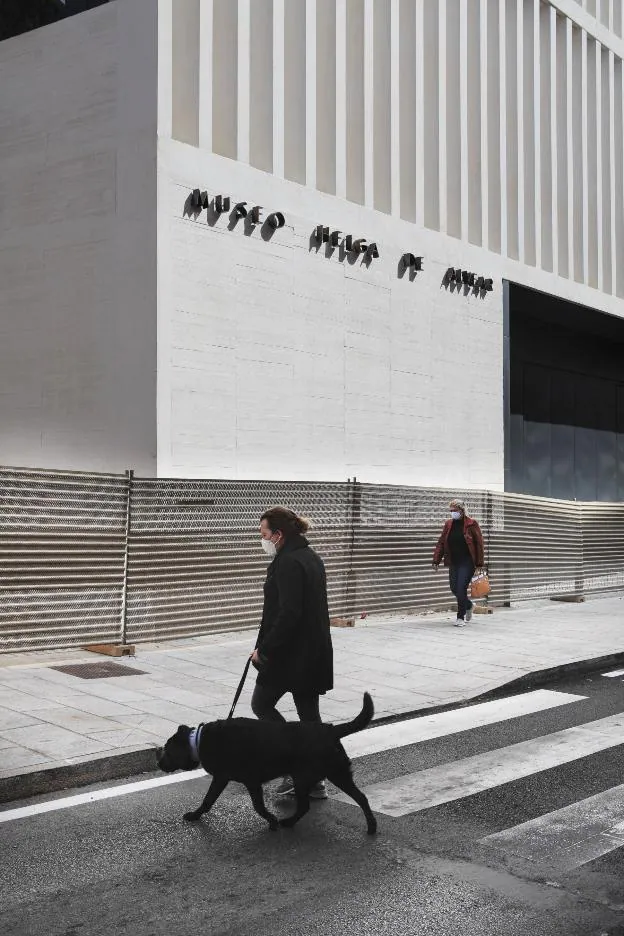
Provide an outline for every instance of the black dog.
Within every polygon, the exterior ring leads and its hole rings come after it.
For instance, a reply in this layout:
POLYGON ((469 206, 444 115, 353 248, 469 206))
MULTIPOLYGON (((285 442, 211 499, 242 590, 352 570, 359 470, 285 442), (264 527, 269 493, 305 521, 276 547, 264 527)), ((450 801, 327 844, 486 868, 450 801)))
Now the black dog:
POLYGON ((157 753, 158 765, 165 772, 196 769, 199 764, 214 778, 199 809, 184 815, 185 820, 196 821, 211 808, 230 780, 241 782, 247 789, 256 812, 268 821, 270 829, 275 830, 279 825, 291 827, 309 810, 309 791, 314 784, 325 778, 347 794, 360 806, 366 816, 368 835, 376 832, 377 824, 366 797, 357 787, 352 778, 351 765, 340 739, 367 727, 373 717, 374 709, 371 696, 365 692, 362 711, 353 721, 340 725, 298 722, 273 722, 244 718, 214 721, 194 729, 182 725, 157 753), (262 784, 284 775, 292 775, 296 799, 296 809, 293 815, 279 822, 265 807, 262 790, 262 784))

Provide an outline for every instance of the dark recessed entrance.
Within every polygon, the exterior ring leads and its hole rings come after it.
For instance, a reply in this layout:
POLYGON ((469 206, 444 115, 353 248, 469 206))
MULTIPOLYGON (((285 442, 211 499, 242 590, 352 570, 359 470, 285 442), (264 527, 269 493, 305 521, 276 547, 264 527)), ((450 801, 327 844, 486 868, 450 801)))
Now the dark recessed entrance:
POLYGON ((510 283, 506 285, 506 357, 507 379, 505 458, 505 486, 507 490, 543 496, 588 501, 624 501, 624 320, 510 283))

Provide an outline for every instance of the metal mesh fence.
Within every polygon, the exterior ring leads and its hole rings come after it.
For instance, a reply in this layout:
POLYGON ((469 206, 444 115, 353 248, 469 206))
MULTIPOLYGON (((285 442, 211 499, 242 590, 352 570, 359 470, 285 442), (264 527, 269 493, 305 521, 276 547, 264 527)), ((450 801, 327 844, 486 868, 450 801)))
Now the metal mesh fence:
POLYGON ((127 482, 124 477, 2 468, 0 472, 0 651, 75 646, 83 643, 116 639, 119 635, 126 529, 127 482))
POLYGON ((582 506, 583 562, 583 589, 585 593, 613 591, 624 588, 624 504, 589 503, 582 506))
POLYGON ((562 595, 580 595, 583 587, 582 506, 575 503, 537 498, 513 494, 492 494, 490 519, 487 526, 488 558, 492 584, 492 600, 502 602, 562 595))
POLYGON ((350 546, 350 495, 348 485, 332 484, 214 481, 137 480, 132 487, 128 576, 127 627, 128 639, 134 641, 202 633, 210 629, 246 627, 259 622, 267 560, 259 547, 258 525, 260 516, 270 505, 281 504, 307 516, 313 522, 310 540, 324 558, 327 569, 329 598, 333 613, 340 613, 344 605, 348 581, 350 546))
POLYGON ((146 641, 253 626, 259 622, 266 562, 258 541, 259 516, 272 504, 284 504, 312 520, 310 540, 326 562, 331 616, 351 617, 366 613, 403 612, 451 606, 447 575, 431 570, 431 558, 451 496, 460 496, 483 529, 494 603, 601 592, 624 588, 624 504, 583 504, 512 494, 343 483, 136 479, 120 476, 14 469, 0 469, 0 650, 60 648, 101 641, 146 641))
POLYGON ((351 610, 355 613, 399 612, 427 608, 446 608, 452 601, 448 586, 448 579, 442 571, 434 572, 431 567, 433 551, 448 513, 449 499, 459 497, 465 502, 468 513, 481 521, 484 516, 488 495, 478 491, 432 490, 402 486, 358 485, 354 493, 354 545, 353 556, 354 598, 351 610))

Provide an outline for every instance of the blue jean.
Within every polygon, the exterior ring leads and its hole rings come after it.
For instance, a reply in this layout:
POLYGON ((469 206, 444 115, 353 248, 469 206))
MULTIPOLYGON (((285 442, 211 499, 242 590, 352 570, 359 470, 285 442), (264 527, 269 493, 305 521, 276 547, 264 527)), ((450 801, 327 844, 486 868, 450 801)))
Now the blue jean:
POLYGON ((457 618, 463 620, 465 617, 466 610, 470 609, 473 605, 471 601, 467 596, 467 590, 475 571, 475 567, 471 559, 461 560, 457 565, 451 565, 449 571, 449 579, 450 589, 457 599, 457 618))

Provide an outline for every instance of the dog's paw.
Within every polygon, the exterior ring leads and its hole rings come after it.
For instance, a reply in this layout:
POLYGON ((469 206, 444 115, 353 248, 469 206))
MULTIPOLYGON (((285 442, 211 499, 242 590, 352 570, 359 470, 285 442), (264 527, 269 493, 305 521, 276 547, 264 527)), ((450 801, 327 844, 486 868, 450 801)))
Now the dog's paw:
POLYGON ((192 811, 184 814, 183 817, 184 820, 190 822, 196 822, 200 820, 202 814, 197 811, 192 811))

